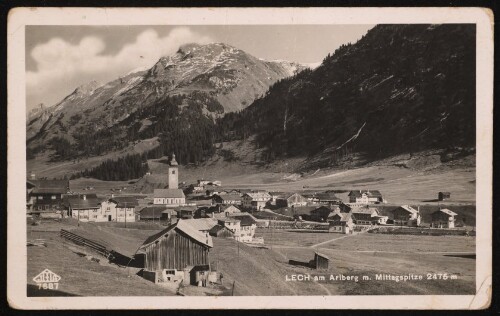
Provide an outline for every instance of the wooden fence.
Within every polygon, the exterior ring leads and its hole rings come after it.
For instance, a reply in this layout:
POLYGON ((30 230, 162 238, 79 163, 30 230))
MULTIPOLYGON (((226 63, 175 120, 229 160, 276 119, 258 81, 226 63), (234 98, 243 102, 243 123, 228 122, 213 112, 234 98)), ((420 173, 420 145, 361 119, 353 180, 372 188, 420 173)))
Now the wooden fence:
POLYGON ((75 234, 63 229, 61 229, 60 234, 60 236, 66 239, 71 241, 76 244, 84 246, 89 248, 106 257, 107 259, 111 260, 115 257, 114 256, 111 251, 110 251, 104 246, 98 243, 75 234))

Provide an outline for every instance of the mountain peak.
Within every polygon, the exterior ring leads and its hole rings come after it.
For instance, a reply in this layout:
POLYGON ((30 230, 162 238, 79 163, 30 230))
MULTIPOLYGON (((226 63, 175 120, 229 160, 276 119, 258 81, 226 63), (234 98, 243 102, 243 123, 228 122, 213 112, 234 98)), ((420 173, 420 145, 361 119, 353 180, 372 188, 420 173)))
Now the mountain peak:
POLYGON ((95 80, 93 80, 88 83, 82 85, 75 89, 74 94, 83 95, 88 95, 90 94, 99 87, 101 86, 101 84, 95 80))

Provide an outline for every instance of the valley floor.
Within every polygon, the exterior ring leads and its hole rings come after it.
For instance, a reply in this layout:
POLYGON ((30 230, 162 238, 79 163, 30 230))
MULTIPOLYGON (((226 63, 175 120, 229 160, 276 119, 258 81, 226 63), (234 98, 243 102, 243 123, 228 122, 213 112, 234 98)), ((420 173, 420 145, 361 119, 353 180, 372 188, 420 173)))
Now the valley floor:
MULTIPOLYGON (((414 236, 365 233, 350 235, 320 232, 277 230, 261 228, 256 234, 265 238, 264 246, 253 247, 228 239, 214 238, 214 247, 210 253, 211 264, 224 275, 224 290, 219 295, 253 295, 315 295, 446 294, 473 294, 475 290, 475 238, 462 236, 414 236), (329 269, 321 271, 290 263, 289 259, 305 263, 313 258, 315 250, 330 257, 329 269), (375 279, 381 274, 400 275, 421 275, 424 280, 400 282, 375 279), (291 281, 297 275, 323 276, 325 280, 291 281), (329 280, 342 275, 358 276, 358 281, 329 280), (439 279, 439 274, 447 274, 447 280, 439 279)), ((176 290, 153 284, 137 275, 138 269, 127 269, 108 263, 102 257, 98 263, 78 254, 82 250, 58 236, 59 226, 65 224, 45 222, 38 226, 28 226, 28 240, 42 238, 47 241, 47 247, 28 247, 28 296, 51 296, 131 296, 174 295, 176 290), (47 268, 62 277, 58 291, 39 290, 32 278, 47 268)), ((122 234, 127 241, 136 238, 139 244, 143 235, 153 234, 156 230, 145 231, 102 226, 99 230, 109 229, 115 234, 122 234)), ((199 291, 195 288, 184 290, 189 295, 207 295, 205 291, 199 291)), ((93 229, 88 233, 98 231, 93 229)))

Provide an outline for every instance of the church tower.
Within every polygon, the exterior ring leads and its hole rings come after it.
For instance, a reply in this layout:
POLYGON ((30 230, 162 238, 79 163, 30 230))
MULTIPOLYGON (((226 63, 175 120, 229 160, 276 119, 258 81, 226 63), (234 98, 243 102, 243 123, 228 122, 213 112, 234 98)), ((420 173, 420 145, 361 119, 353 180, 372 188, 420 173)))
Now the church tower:
POLYGON ((170 166, 168 170, 168 188, 171 189, 178 189, 178 164, 176 160, 175 159, 175 154, 172 154, 172 158, 170 162, 170 166))

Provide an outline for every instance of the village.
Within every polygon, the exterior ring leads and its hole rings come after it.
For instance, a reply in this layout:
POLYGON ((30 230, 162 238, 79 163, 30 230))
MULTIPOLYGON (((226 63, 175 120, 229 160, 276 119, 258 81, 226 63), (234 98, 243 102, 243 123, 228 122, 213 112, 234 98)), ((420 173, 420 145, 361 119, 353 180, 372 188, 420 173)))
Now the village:
MULTIPOLYGON (((439 238, 443 236, 475 236, 475 227, 460 213, 441 206, 421 210, 420 206, 391 205, 377 189, 349 190, 345 199, 337 197, 337 192, 306 190, 299 192, 282 192, 224 187, 222 181, 201 179, 193 184, 180 183, 178 164, 173 153, 168 167, 168 181, 163 188, 155 189, 152 195, 112 194, 104 196, 85 191, 73 192, 68 180, 37 179, 32 173, 27 181, 26 201, 28 224, 35 229, 48 223, 60 233, 60 238, 81 247, 84 255, 108 260, 118 266, 128 269, 135 268, 140 277, 158 286, 166 286, 179 294, 179 288, 185 289, 183 295, 229 295, 234 293, 237 276, 232 276, 233 284, 224 283, 223 259, 218 254, 226 247, 236 247, 239 264, 240 247, 280 251, 290 271, 335 271, 337 267, 330 248, 332 242, 344 236, 406 236, 410 238, 439 238), (123 227, 123 236, 110 235, 110 230, 123 227), (64 224, 57 230, 57 223, 72 223, 69 228, 64 224), (132 231, 138 231, 131 240, 128 235, 132 231), (214 252, 218 256, 214 262, 214 252)), ((444 203, 451 199, 451 192, 437 192, 437 201, 444 203)), ((44 239, 28 239, 28 246, 44 244, 44 239)))

